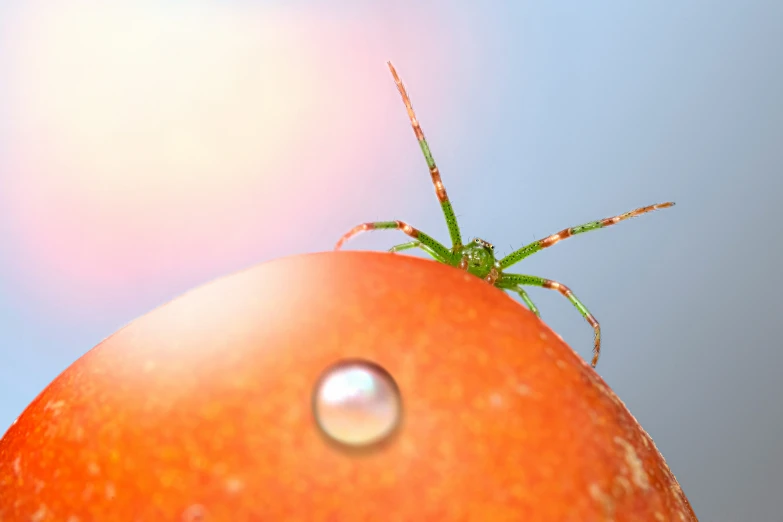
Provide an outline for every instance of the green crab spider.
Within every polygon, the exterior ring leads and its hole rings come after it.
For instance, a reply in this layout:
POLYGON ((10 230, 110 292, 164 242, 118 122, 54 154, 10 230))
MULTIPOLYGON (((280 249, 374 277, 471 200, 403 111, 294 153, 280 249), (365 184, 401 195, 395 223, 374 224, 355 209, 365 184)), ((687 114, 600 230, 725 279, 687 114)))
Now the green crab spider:
POLYGON ((611 226, 628 219, 653 211, 674 206, 674 201, 647 206, 615 216, 568 228, 515 250, 501 259, 495 257, 493 244, 478 238, 467 244, 463 244, 456 217, 442 181, 440 173, 416 116, 405 88, 392 64, 388 61, 388 66, 407 110, 410 121, 428 166, 437 197, 441 205, 449 231, 452 247, 448 247, 405 222, 399 220, 364 223, 355 227, 341 237, 334 249, 339 250, 347 240, 362 232, 377 230, 400 230, 414 240, 392 247, 389 252, 398 252, 415 248, 423 250, 437 261, 462 269, 496 287, 519 294, 522 300, 531 311, 540 317, 539 311, 523 288, 529 286, 541 287, 558 291, 572 303, 594 330, 594 344, 591 365, 595 368, 600 354, 601 340, 600 326, 596 319, 568 287, 558 282, 537 276, 507 273, 506 269, 539 251, 552 246, 564 239, 579 234, 611 226))

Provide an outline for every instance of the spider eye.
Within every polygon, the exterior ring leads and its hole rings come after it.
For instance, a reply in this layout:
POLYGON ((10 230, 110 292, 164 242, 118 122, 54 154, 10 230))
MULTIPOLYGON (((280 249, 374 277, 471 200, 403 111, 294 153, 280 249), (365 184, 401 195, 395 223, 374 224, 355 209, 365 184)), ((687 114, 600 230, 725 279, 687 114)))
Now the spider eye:
POLYGON ((480 244, 480 241, 477 237, 474 241, 479 244, 480 244))

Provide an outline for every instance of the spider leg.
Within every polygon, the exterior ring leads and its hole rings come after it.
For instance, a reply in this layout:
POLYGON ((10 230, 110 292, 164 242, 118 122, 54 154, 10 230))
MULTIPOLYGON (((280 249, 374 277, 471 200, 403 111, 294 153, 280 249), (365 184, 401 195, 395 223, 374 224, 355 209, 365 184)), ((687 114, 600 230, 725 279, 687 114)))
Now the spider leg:
POLYGON ((393 253, 414 248, 418 248, 422 247, 421 241, 415 240, 409 242, 393 246, 389 250, 389 252, 393 253))
POLYGON ((518 294, 529 309, 532 312, 538 317, 540 318, 540 312, 527 293, 520 285, 517 285, 506 288, 507 290, 512 291, 518 294))
POLYGON ((452 242, 453 251, 457 251, 462 245, 461 236, 455 213, 454 212, 441 179, 441 175, 433 157, 420 125, 413 110, 410 99, 404 86, 391 62, 387 63, 407 110, 409 118, 415 134, 428 166, 437 197, 441 205, 447 224, 452 242))
POLYGON ((535 276, 516 274, 507 274, 503 273, 498 281, 498 286, 505 288, 516 285, 535 286, 557 290, 571 302, 594 329, 594 339, 593 356, 591 364, 595 368, 600 354, 600 326, 598 322, 589 311, 573 293, 569 288, 555 281, 535 276))
POLYGON ((653 211, 674 206, 674 202, 668 202, 660 204, 652 205, 636 209, 630 212, 577 226, 565 229, 559 232, 525 246, 505 256, 500 262, 502 269, 505 269, 527 257, 541 250, 552 246, 562 240, 575 235, 614 225, 622 221, 653 211))
POLYGON ((394 246, 389 249, 389 252, 393 253, 415 248, 419 248, 423 250, 439 262, 446 263, 446 260, 442 259, 440 255, 432 249, 419 241, 415 240, 410 242, 394 246))
POLYGON ((456 265, 455 257, 452 251, 430 236, 422 232, 408 224, 398 220, 394 221, 378 222, 366 223, 356 226, 340 238, 334 249, 338 251, 347 240, 360 233, 367 231, 387 229, 400 230, 409 236, 417 240, 422 244, 422 248, 426 246, 437 255, 437 259, 451 265, 456 265))

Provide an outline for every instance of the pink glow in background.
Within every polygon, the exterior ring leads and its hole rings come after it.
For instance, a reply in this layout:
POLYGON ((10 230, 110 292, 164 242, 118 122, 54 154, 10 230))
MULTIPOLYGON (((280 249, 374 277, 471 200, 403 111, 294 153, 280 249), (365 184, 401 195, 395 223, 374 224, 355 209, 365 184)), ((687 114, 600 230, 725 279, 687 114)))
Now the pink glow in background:
MULTIPOLYGON (((399 129, 405 120, 399 106, 391 115, 388 100, 397 95, 384 64, 392 52, 402 60, 414 54, 422 39, 392 42, 386 27, 354 23, 325 11, 219 5, 83 4, 80 8, 72 4, 18 9, 6 35, 10 108, 10 154, 1 160, 5 173, 0 200, 0 212, 10 225, 4 242, 13 253, 4 272, 38 309, 57 308, 64 321, 117 303, 117 296, 133 294, 138 285, 151 286, 218 275, 223 267, 237 268, 296 249, 328 249, 335 238, 321 241, 316 232, 337 208, 346 209, 356 202, 350 188, 372 183, 367 174, 394 154, 384 136, 390 116, 399 129), (58 306, 69 295, 67 310, 58 306)), ((450 72, 445 54, 451 36, 412 22, 407 30, 426 35, 429 60, 439 63, 439 77, 450 72)), ((418 70, 417 91, 422 92, 435 82, 434 72, 418 70)), ((401 71, 416 71, 411 59, 401 71)), ((384 196, 394 198, 394 185, 390 185, 384 196)))

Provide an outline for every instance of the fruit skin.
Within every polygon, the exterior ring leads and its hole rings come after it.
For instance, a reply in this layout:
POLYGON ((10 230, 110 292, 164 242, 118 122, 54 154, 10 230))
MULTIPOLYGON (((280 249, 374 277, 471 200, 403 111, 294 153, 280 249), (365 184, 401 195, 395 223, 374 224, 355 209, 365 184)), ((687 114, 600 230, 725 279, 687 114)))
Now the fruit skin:
POLYGON ((457 269, 420 258, 373 252, 331 252, 292 257, 266 263, 200 287, 130 323, 75 362, 36 398, 0 440, 0 521, 46 520, 363 521, 616 521, 697 520, 689 503, 651 439, 601 378, 548 327, 505 293, 457 269), (391 372, 401 390, 405 416, 396 436, 374 450, 348 453, 328 443, 318 430, 311 409, 312 389, 322 371, 339 359, 357 357, 376 362, 391 372))

